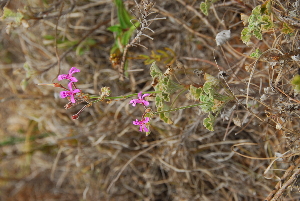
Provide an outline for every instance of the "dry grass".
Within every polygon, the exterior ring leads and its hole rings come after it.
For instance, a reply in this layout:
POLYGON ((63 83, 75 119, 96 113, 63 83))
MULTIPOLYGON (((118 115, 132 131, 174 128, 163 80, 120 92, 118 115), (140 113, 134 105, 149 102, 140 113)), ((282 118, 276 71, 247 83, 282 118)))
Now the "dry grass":
MULTIPOLYGON (((0 109, 1 113, 0 130, 0 192, 1 200, 65 200, 172 200, 176 201, 191 200, 256 200, 271 199, 278 191, 281 200, 298 200, 300 196, 297 188, 299 181, 297 175, 299 160, 299 96, 294 96, 290 81, 300 68, 299 63, 284 58, 278 52, 288 53, 300 46, 299 27, 295 26, 295 33, 290 38, 276 30, 265 33, 262 41, 255 40, 255 47, 247 47, 240 39, 240 33, 244 27, 240 19, 240 13, 250 15, 253 8, 263 2, 234 0, 215 3, 207 18, 199 9, 199 1, 168 0, 155 2, 154 11, 166 19, 153 22, 150 27, 155 33, 147 32, 154 40, 141 37, 141 45, 148 47, 130 47, 127 54, 130 71, 128 78, 123 81, 119 81, 119 73, 110 63, 110 49, 114 41, 114 35, 106 28, 118 23, 115 6, 112 1, 102 0, 98 1, 54 0, 44 4, 42 0, 26 2, 30 7, 31 17, 28 29, 20 25, 12 28, 6 35, 7 21, 1 21, 0 109), (113 96, 153 90, 149 73, 149 65, 144 65, 142 60, 135 59, 140 54, 150 55, 151 51, 155 51, 167 47, 176 52, 176 58, 185 65, 185 70, 175 70, 176 79, 182 84, 203 83, 203 78, 192 72, 197 69, 216 76, 219 72, 218 67, 228 73, 227 83, 236 98, 224 108, 224 114, 234 106, 234 111, 230 113, 227 120, 218 117, 214 132, 206 130, 202 124, 205 114, 201 113, 198 107, 172 112, 174 125, 164 124, 158 117, 151 119, 151 134, 147 137, 131 124, 142 112, 139 107, 134 108, 129 105, 129 99, 109 103, 99 102, 88 108, 74 121, 70 117, 79 110, 80 106, 65 111, 66 100, 59 98, 60 89, 36 84, 43 83, 52 83, 59 73, 67 73, 70 67, 75 66, 82 71, 76 74, 79 81, 77 86, 86 93, 98 94, 102 86, 110 86, 113 96), (217 33, 230 27, 232 35, 230 41, 221 47, 217 47, 214 38, 217 33), (33 72, 28 79, 28 86, 24 90, 19 83, 27 76, 23 66, 26 61, 33 72), (256 47, 266 51, 258 61, 245 55, 256 47), (86 38, 96 41, 82 55, 78 55, 79 48, 84 47, 86 38), (267 99, 259 101, 271 79, 274 91, 269 92, 267 99), (286 153, 285 157, 274 162, 275 153, 286 153), (283 61, 272 66, 279 56, 283 61), (240 127, 234 121, 240 121, 244 124, 240 127), (249 146, 249 142, 257 144, 249 146)), ((275 6, 279 11, 282 7, 288 10, 294 1, 274 1, 275 6)), ((19 4, 6 1, 2 5, 14 10, 24 8, 21 0, 19 4)), ((194 103, 181 95, 174 106, 179 107, 194 103)), ((126 8, 135 9, 135 1, 125 1, 126 8)), ((166 64, 158 61, 158 66, 163 70, 167 69, 166 64)))

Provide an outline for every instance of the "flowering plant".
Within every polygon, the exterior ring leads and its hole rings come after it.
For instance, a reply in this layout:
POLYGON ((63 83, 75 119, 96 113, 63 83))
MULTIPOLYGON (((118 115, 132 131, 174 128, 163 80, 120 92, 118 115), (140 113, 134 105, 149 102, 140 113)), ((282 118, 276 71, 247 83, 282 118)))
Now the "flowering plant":
POLYGON ((150 95, 151 94, 146 94, 142 95, 142 92, 139 92, 138 95, 138 99, 134 99, 130 101, 130 105, 131 103, 135 108, 136 104, 140 103, 138 104, 143 104, 144 106, 148 106, 149 104, 149 102, 143 99, 146 97, 150 95))
POLYGON ((145 97, 150 96, 150 94, 146 94, 142 95, 142 92, 139 92, 138 95, 138 99, 134 99, 129 102, 129 104, 132 104, 135 108, 136 104, 142 104, 145 108, 146 109, 143 115, 142 116, 142 120, 140 121, 137 119, 131 123, 133 123, 133 125, 139 125, 140 127, 140 132, 146 132, 146 135, 149 135, 150 133, 149 127, 148 129, 150 119, 149 117, 145 117, 146 113, 147 115, 151 109, 146 107, 149 106, 149 102, 144 99, 145 97))
POLYGON ((70 97, 70 101, 73 103, 77 102, 76 101, 74 97, 74 96, 76 93, 80 93, 80 90, 78 89, 73 90, 72 87, 73 82, 71 82, 68 84, 69 90, 67 91, 61 91, 60 94, 61 98, 63 98, 70 97))
POLYGON ((57 79, 60 81, 64 79, 67 79, 71 81, 72 82, 76 82, 78 81, 77 78, 73 77, 72 75, 77 72, 80 72, 80 70, 75 67, 73 67, 69 70, 69 74, 63 74, 59 75, 57 79))
POLYGON ((143 118, 141 121, 140 121, 136 119, 137 120, 133 121, 134 126, 135 125, 139 125, 140 127, 140 132, 147 132, 145 133, 149 132, 149 130, 147 126, 148 122, 149 124, 150 118, 148 117, 143 118))

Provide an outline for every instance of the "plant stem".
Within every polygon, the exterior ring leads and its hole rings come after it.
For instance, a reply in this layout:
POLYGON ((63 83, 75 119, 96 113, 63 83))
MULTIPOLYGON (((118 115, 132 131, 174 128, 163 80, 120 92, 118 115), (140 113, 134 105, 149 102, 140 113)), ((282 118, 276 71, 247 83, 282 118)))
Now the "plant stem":
MULTIPOLYGON (((131 97, 139 95, 137 94, 139 93, 135 93, 133 94, 125 95, 121 96, 111 97, 105 97, 105 99, 113 100, 118 99, 125 99, 131 97)), ((101 98, 101 96, 91 95, 89 95, 89 98, 92 99, 96 99, 101 98)), ((151 94, 160 93, 160 91, 151 91, 149 92, 143 92, 143 94, 147 93, 151 94)))
POLYGON ((154 114, 156 114, 168 112, 177 111, 183 109, 191 108, 194 107, 199 106, 204 104, 205 103, 200 103, 198 104, 190 105, 182 107, 170 109, 170 110, 155 112, 151 113, 154 114))

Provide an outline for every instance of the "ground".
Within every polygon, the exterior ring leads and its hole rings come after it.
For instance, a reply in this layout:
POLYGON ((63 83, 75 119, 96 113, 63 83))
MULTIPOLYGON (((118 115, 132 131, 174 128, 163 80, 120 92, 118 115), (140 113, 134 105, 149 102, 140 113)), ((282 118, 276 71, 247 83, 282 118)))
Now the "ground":
POLYGON ((156 1, 146 0, 66 0, 7 0, 1 2, 0 87, 0 110, 1 114, 0 129, 0 200, 22 201, 63 200, 170 200, 174 201, 207 200, 299 200, 299 128, 300 80, 300 42, 299 38, 300 22, 300 1, 268 0, 264 1, 238 0, 219 1, 175 0, 156 1), (75 67, 81 71, 72 74, 78 81, 71 87, 80 89, 82 93, 74 94, 76 103, 69 103, 68 98, 61 98, 60 92, 68 90, 69 79, 57 80, 59 74, 68 74, 71 67, 75 67), (149 105, 138 104, 133 107, 130 101, 138 98, 139 91, 150 95, 145 98, 149 105), (132 123, 150 117, 149 123, 143 124, 150 132, 141 131, 138 125, 132 123))

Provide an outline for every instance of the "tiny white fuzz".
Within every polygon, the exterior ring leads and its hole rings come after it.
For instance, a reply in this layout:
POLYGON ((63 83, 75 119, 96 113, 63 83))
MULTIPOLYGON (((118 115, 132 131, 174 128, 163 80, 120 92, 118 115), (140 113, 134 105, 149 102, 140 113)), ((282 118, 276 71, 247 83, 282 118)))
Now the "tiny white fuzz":
POLYGON ((231 31, 229 30, 224 30, 220 32, 216 35, 216 40, 217 46, 224 44, 224 43, 230 39, 231 35, 231 31))

